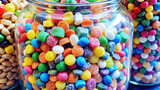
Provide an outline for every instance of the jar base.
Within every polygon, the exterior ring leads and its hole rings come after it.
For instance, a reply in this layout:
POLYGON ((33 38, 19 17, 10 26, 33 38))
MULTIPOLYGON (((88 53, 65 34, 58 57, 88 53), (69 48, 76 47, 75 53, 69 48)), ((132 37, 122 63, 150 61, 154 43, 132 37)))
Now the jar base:
POLYGON ((141 86, 152 86, 160 84, 158 83, 153 83, 145 84, 144 82, 144 84, 133 81, 130 81, 131 84, 141 86))

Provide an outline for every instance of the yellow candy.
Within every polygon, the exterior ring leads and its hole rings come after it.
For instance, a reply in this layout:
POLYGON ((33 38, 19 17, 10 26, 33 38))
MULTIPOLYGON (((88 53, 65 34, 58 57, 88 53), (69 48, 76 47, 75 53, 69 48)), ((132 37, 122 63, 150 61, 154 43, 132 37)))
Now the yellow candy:
POLYGON ((51 14, 49 14, 46 16, 46 20, 51 20, 51 14))
POLYGON ((12 54, 10 53, 14 52, 14 47, 11 45, 8 46, 4 48, 6 53, 8 54, 12 54))
POLYGON ((55 87, 59 90, 61 90, 65 89, 66 83, 65 82, 57 81, 55 85, 57 86, 55 87))
POLYGON ((42 90, 47 90, 47 88, 42 88, 42 90))
POLYGON ((81 88, 77 90, 87 90, 87 88, 85 87, 81 88))
POLYGON ((118 70, 121 70, 123 68, 123 64, 119 61, 116 61, 115 59, 114 63, 118 68, 118 70))
POLYGON ((64 21, 68 23, 69 24, 70 24, 74 21, 73 17, 73 13, 71 12, 67 12, 64 14, 63 21, 64 21))
POLYGON ((106 61, 106 67, 109 68, 113 66, 114 64, 112 57, 110 56, 106 61))
POLYGON ((15 4, 9 3, 5 5, 5 10, 6 8, 7 12, 13 12, 14 13, 16 9, 14 5, 15 4))
POLYGON ((146 8, 144 9, 148 12, 152 12, 153 11, 153 7, 154 6, 150 5, 146 8))
POLYGON ((139 2, 143 2, 145 0, 136 0, 139 2))
POLYGON ((134 9, 135 5, 133 3, 129 3, 128 6, 128 10, 130 11, 134 9))
POLYGON ((135 26, 134 28, 134 32, 137 32, 137 30, 135 26))
POLYGON ((34 30, 29 30, 27 33, 27 38, 30 40, 34 39, 36 35, 34 30))
POLYGON ((43 26, 46 27, 50 27, 54 26, 54 22, 53 24, 52 20, 45 20, 47 21, 43 21, 43 26))
POLYGON ((95 90, 99 90, 96 88, 92 89, 95 90))
POLYGON ((33 16, 33 12, 28 11, 24 13, 24 18, 32 18, 33 16))
POLYGON ((48 61, 53 61, 55 59, 56 55, 53 51, 48 51, 45 55, 45 59, 48 61))
POLYGON ((36 34, 36 38, 38 36, 39 32, 37 29, 36 34))
POLYGON ((25 65, 32 65, 33 61, 32 57, 28 57, 28 56, 24 58, 24 61, 25 65))
POLYGON ((80 76, 82 80, 85 80, 86 81, 90 79, 91 78, 91 74, 89 70, 84 70, 82 75, 80 76))
POLYGON ((127 78, 126 77, 125 75, 122 81, 122 85, 125 83, 127 78))
POLYGON ((134 27, 135 27, 140 23, 138 21, 134 20, 133 21, 134 27))
POLYGON ((118 43, 115 47, 115 52, 117 53, 121 51, 122 49, 122 47, 120 43, 118 43))
POLYGON ((97 47, 93 50, 93 54, 98 57, 102 57, 105 53, 105 49, 103 47, 99 46, 97 47))
POLYGON ((74 55, 70 54, 66 56, 64 60, 66 65, 71 66, 74 64, 75 64, 76 60, 76 57, 74 55))
POLYGON ((149 20, 151 20, 153 17, 153 13, 151 12, 147 12, 145 15, 145 17, 149 20))
POLYGON ((143 67, 147 68, 150 67, 150 63, 149 62, 145 62, 144 64, 143 62, 143 67))
POLYGON ((22 65, 23 67, 27 66, 24 62, 22 65))
POLYGON ((139 44, 140 43, 139 38, 134 38, 133 42, 136 44, 139 44))
POLYGON ((157 70, 160 69, 160 62, 157 62, 157 65, 155 67, 157 70))
POLYGON ((35 50, 33 46, 31 45, 27 45, 25 48, 26 53, 29 54, 33 53, 35 50))
POLYGON ((36 80, 36 78, 32 75, 31 74, 28 78, 28 80, 31 84, 35 84, 36 80))
POLYGON ((90 63, 95 64, 93 63, 98 63, 99 59, 99 58, 93 55, 89 57, 88 60, 90 63))

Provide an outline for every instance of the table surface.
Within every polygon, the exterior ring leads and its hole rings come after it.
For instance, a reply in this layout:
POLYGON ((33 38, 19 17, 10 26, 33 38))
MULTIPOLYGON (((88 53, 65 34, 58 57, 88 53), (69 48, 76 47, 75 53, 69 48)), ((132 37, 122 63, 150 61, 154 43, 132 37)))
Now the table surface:
MULTIPOLYGON (((138 86, 131 84, 129 84, 128 90, 160 90, 160 83, 159 85, 149 86, 138 86)), ((20 86, 21 85, 18 86, 14 89, 12 90, 22 90, 20 86)))

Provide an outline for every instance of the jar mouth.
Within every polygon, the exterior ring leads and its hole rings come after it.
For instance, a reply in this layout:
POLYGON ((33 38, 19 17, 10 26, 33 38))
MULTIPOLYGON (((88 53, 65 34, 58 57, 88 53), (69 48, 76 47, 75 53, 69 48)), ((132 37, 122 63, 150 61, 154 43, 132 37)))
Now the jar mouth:
POLYGON ((97 2, 85 3, 69 4, 71 3, 57 3, 43 0, 25 0, 29 3, 31 3, 37 5, 41 7, 45 7, 49 5, 54 6, 86 6, 93 5, 97 5, 110 4, 107 6, 111 5, 116 4, 120 2, 120 0, 106 0, 97 2))

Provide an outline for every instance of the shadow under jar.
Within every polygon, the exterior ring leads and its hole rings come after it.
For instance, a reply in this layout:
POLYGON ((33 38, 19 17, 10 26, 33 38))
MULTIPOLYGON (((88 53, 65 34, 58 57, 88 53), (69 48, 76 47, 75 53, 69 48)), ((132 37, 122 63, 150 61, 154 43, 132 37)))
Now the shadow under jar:
POLYGON ((64 90, 62 89, 69 90, 85 89, 92 90, 110 90, 114 89, 119 90, 123 90, 127 89, 129 78, 129 68, 131 56, 132 48, 132 38, 133 34, 132 27, 133 27, 132 22, 130 15, 119 2, 119 0, 109 0, 97 2, 89 3, 77 3, 77 1, 72 0, 74 4, 67 3, 63 3, 40 0, 27 0, 29 4, 28 6, 24 8, 19 17, 16 26, 15 36, 17 43, 19 59, 19 63, 21 67, 22 77, 23 82, 24 86, 30 90, 32 89, 53 90, 57 89, 64 90))

